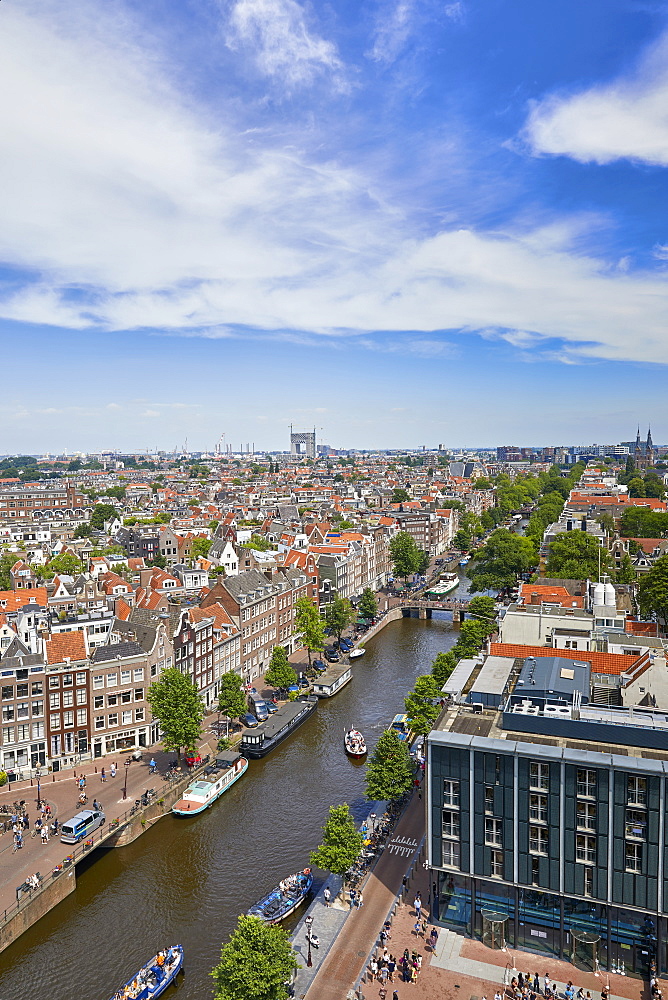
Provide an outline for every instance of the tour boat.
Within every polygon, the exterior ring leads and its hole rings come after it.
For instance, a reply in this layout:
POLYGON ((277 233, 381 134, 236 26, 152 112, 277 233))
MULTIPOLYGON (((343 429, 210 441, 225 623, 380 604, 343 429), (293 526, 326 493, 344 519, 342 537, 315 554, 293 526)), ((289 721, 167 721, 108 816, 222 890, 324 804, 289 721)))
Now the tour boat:
POLYGON ((366 651, 364 647, 360 647, 350 651, 349 656, 349 660, 357 659, 363 656, 366 651))
POLYGON ((351 728, 345 732, 344 739, 346 753, 351 757, 358 758, 365 756, 367 752, 366 744, 363 735, 355 729, 351 728))
POLYGON ((175 980, 183 965, 183 946, 175 945, 158 953, 131 979, 119 990, 114 994, 111 1000, 152 1000, 162 995, 175 980))
POLYGON ((436 584, 427 590, 427 597, 442 598, 458 587, 460 583, 460 577, 455 573, 444 573, 436 584))
POLYGON ((319 698, 312 695, 304 695, 298 697, 295 701, 284 705, 268 720, 255 729, 244 731, 239 747, 245 756, 255 759, 264 757, 282 742, 316 710, 319 698))
POLYGON ((172 806, 172 812, 179 816, 191 816, 199 814, 209 807, 244 774, 248 766, 248 760, 236 752, 220 753, 213 764, 186 789, 181 798, 172 806))
POLYGON ((247 916, 255 916, 270 924, 276 924, 289 916, 304 901, 313 883, 313 877, 310 867, 301 871, 280 882, 278 886, 252 906, 247 912, 247 916))

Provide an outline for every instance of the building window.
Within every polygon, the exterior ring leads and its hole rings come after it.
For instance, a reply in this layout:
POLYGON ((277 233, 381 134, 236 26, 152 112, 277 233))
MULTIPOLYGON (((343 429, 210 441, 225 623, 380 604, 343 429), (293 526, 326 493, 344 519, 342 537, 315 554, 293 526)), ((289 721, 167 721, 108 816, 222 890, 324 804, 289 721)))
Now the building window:
POLYGON ((63 707, 71 707, 73 704, 74 695, 73 691, 64 691, 63 694, 63 707))
POLYGON ((594 896, 593 885, 593 879, 594 871, 592 867, 585 867, 584 872, 584 895, 590 897, 594 896))
POLYGON ((492 877, 496 877, 503 878, 503 852, 498 850, 491 850, 491 873, 492 877))
POLYGON ((530 794, 530 817, 531 821, 536 822, 547 823, 548 814, 547 811, 547 795, 530 794))
POLYGON ((134 692, 134 699, 135 701, 139 701, 143 700, 144 694, 144 689, 142 688, 136 688, 134 692))
POLYGON ((642 869, 642 844, 630 842, 627 841, 625 848, 625 868, 627 872, 641 873, 642 869))
POLYGON ((86 672, 77 672, 76 677, 76 685, 86 685, 86 672))
POLYGON ((596 804, 585 802, 577 802, 576 807, 576 824, 578 829, 595 830, 596 826, 596 804))
POLYGON ((458 841, 448 840, 442 840, 442 861, 443 867, 450 867, 459 868, 460 862, 460 846, 458 841))
POLYGON ((493 786, 487 786, 485 789, 485 813, 489 815, 494 813, 494 790, 493 786))
POLYGON ((60 729, 60 714, 50 714, 50 729, 55 730, 60 729))
POLYGON ((627 783, 627 800, 629 805, 640 805, 645 806, 647 799, 647 788, 646 779, 642 777, 632 776, 628 776, 627 783))
POLYGON ((577 769, 577 788, 576 793, 578 797, 596 798, 596 771, 587 769, 577 769))
POLYGON ((126 684, 130 682, 130 669, 125 669, 120 671, 121 684, 126 684))
POLYGON ((121 719, 123 725, 128 725, 132 724, 132 711, 123 711, 121 719))
POLYGON ((577 834, 576 837, 576 860, 581 863, 588 864, 594 864, 596 860, 596 838, 593 836, 577 834))
POLYGON ((107 705, 110 707, 115 707, 118 702, 118 694, 107 695, 107 705))
POLYGON ((60 709, 60 693, 49 693, 49 707, 52 709, 60 709))
POLYGON ((128 690, 121 693, 121 703, 129 703, 132 699, 132 692, 128 690))
POLYGON ((443 794, 443 804, 449 806, 459 807, 459 782, 449 779, 444 779, 443 794))
POLYGON ((625 835, 627 839, 642 840, 646 840, 647 813, 642 810, 627 808, 626 813, 625 835))
POLYGON ((117 685, 118 679, 118 675, 115 673, 107 674, 107 687, 113 687, 117 685))
POLYGON ((41 695, 43 692, 43 684, 40 680, 40 682, 32 682, 32 694, 33 696, 37 695, 41 695))
POLYGON ((2 700, 6 700, 14 698, 14 691, 13 684, 9 686, 2 686, 2 700))
POLYGON ((38 717, 44 714, 44 702, 41 700, 32 702, 32 717, 38 717))
POLYGON ((85 725, 87 721, 87 709, 77 709, 77 725, 85 725))
POLYGON ((104 675, 96 675, 93 679, 93 687, 97 689, 104 687, 104 675))
POLYGON ((32 723, 32 740, 44 738, 45 734, 45 726, 44 722, 32 723))
POLYGON ((63 686, 71 686, 73 683, 73 676, 70 672, 63 675, 62 680, 63 686))
POLYGON ((14 728, 10 726, 11 727, 3 727, 2 732, 3 745, 10 744, 14 742, 14 728))
POLYGON ((110 713, 108 717, 108 724, 110 727, 118 725, 118 713, 110 713))
POLYGON ((22 703, 17 703, 16 707, 17 711, 17 718, 20 719, 29 717, 29 706, 27 702, 22 703))
POLYGON ((489 845, 502 847, 502 821, 499 819, 485 818, 485 843, 489 845))
POLYGON ((460 829, 459 828, 459 811, 446 811, 448 810, 442 812, 442 833, 443 837, 459 838, 460 829))
POLYGON ((144 721, 144 708, 140 708, 135 710, 135 721, 137 722, 144 721))
POLYGON ((49 678, 49 689, 58 688, 60 685, 60 681, 58 676, 53 676, 49 678))
POLYGON ((67 711, 63 713, 63 723, 66 728, 74 726, 74 715, 73 711, 67 711))
POLYGON ((105 725, 105 721, 104 716, 96 716, 95 719, 95 729, 97 730, 104 729, 105 725))
POLYGON ((538 856, 531 856, 531 885, 539 885, 539 874, 540 864, 538 856))
POLYGON ((28 697, 28 683, 24 684, 17 684, 16 693, 17 698, 20 697, 28 697))
POLYGON ((546 828, 530 825, 529 830, 529 849, 530 853, 544 855, 548 854, 548 831, 546 828))
POLYGON ((542 791, 547 791, 549 786, 549 765, 544 763, 534 762, 530 762, 530 788, 542 791))

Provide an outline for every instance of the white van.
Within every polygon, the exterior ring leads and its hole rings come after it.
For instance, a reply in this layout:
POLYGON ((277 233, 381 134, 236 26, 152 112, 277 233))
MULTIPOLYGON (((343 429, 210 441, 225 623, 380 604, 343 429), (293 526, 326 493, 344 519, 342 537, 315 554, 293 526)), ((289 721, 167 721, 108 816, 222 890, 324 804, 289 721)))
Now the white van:
POLYGON ((68 844, 75 844, 89 835, 105 823, 105 814, 97 810, 83 810, 71 819, 61 825, 61 842, 68 844))

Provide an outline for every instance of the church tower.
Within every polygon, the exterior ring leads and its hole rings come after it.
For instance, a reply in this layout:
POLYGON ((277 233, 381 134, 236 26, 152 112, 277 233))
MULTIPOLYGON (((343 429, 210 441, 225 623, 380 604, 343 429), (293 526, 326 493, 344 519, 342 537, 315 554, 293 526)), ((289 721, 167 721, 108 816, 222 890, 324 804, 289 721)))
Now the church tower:
POLYGON ((643 446, 641 440, 639 426, 638 424, 637 435, 633 456, 636 469, 639 469, 643 467, 643 446))
POLYGON ((655 448, 654 450, 651 434, 651 428, 648 427, 648 433, 645 448, 645 468, 653 466, 655 461, 655 448))

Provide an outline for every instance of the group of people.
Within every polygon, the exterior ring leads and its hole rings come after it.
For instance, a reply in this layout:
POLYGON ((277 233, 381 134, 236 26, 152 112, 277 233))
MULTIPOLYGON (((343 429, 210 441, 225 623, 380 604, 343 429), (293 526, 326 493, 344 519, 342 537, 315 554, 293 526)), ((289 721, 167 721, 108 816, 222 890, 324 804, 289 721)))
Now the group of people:
MULTIPOLYGON (((59 827, 58 819, 54 818, 53 823, 49 826, 49 819, 51 815, 51 807, 46 801, 41 804, 40 814, 35 821, 32 836, 39 836, 43 845, 48 844, 49 836, 57 834, 59 827)), ((16 813, 11 816, 12 829, 14 845, 14 852, 24 847, 24 838, 30 829, 30 818, 27 811, 20 815, 16 813)))
MULTIPOLYGON (((543 976, 542 990, 540 978, 537 973, 531 974, 519 972, 517 976, 512 978, 510 985, 505 992, 515 1000, 538 1000, 541 996, 548 1000, 552 1000, 558 996, 559 990, 557 983, 551 979, 547 973, 543 976)), ((563 993, 566 1000, 593 1000, 590 991, 586 991, 581 987, 577 989, 570 980, 564 988, 563 993)), ((493 1000, 503 1000, 501 993, 497 992, 493 1000)))

